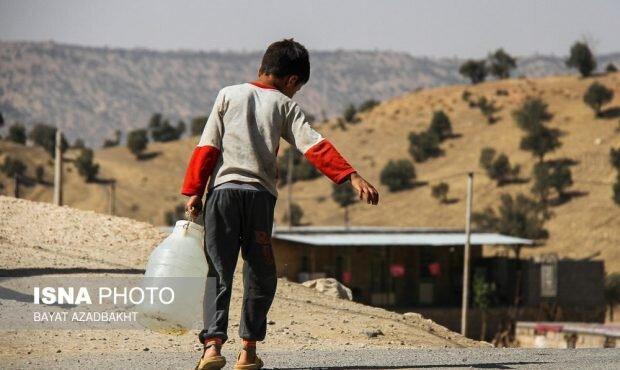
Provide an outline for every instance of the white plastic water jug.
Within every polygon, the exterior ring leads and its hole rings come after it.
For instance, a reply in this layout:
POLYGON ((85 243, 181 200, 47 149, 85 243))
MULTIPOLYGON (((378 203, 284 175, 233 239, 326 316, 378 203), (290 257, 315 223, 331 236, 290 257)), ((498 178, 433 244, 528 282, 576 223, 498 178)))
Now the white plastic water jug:
POLYGON ((202 321, 203 302, 208 266, 203 247, 204 227, 193 222, 183 220, 177 222, 171 234, 158 246, 152 252, 147 263, 143 284, 143 289, 154 289, 158 292, 162 292, 163 297, 158 296, 151 302, 144 302, 138 306, 138 321, 143 325, 154 331, 169 333, 182 334, 202 321))

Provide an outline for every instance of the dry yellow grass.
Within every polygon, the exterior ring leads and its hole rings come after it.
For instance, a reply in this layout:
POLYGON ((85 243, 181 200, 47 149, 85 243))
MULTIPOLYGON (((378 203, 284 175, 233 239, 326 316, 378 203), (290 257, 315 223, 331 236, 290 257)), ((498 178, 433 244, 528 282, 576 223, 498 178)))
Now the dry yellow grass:
MULTIPOLYGON (((332 121, 317 126, 360 171, 362 175, 378 186, 381 193, 381 205, 374 207, 356 203, 350 210, 353 225, 464 227, 465 171, 476 171, 474 194, 474 211, 497 205, 500 193, 528 193, 532 182, 498 187, 483 174, 477 162, 481 149, 488 146, 508 155, 512 163, 520 164, 524 175, 528 178, 534 161, 530 154, 519 149, 519 142, 523 134, 514 123, 510 114, 526 96, 542 96, 554 116, 550 126, 563 130, 562 147, 548 158, 570 158, 578 162, 572 169, 575 183, 571 190, 583 194, 553 209, 555 215, 547 224, 551 237, 540 247, 530 253, 558 252, 561 256, 580 258, 600 252, 608 271, 620 272, 620 207, 613 204, 611 185, 615 178, 615 172, 609 163, 609 148, 620 147, 619 118, 596 120, 591 110, 582 101, 583 92, 596 79, 614 90, 616 97, 607 107, 620 107, 620 73, 587 79, 569 76, 489 82, 475 86, 459 85, 413 92, 383 103, 370 112, 361 115, 361 122, 341 132, 332 121), (427 129, 433 110, 443 109, 451 118, 454 131, 463 136, 443 142, 444 156, 416 165, 417 178, 430 184, 391 194, 379 182, 379 172, 389 159, 409 158, 407 135, 412 131, 427 129), (501 110, 497 115, 501 120, 493 125, 488 125, 479 110, 470 108, 460 97, 465 88, 475 97, 485 96, 496 101, 501 110), (440 205, 430 194, 430 186, 442 180, 450 185, 450 197, 459 201, 448 205, 440 205), (497 89, 508 90, 508 96, 496 96, 497 89)), ((149 151, 161 152, 159 156, 146 161, 136 161, 124 147, 99 150, 95 159, 102 167, 101 178, 117 178, 117 214, 157 224, 163 223, 163 213, 184 200, 178 193, 186 164, 197 139, 193 138, 174 143, 149 145, 149 151)), ((342 212, 330 198, 331 184, 326 178, 296 183, 293 189, 297 201, 304 209, 304 221, 317 225, 337 225, 342 223, 342 212)), ((95 184, 84 185, 73 171, 69 176, 65 193, 68 205, 103 212, 107 210, 107 192, 103 186, 95 184)), ((28 190, 28 199, 47 201, 51 200, 51 188, 38 186, 28 190)), ((280 201, 277 207, 277 220, 281 219, 286 202, 280 201)), ((1 145, 4 152, 15 151, 15 146, 1 145)), ((40 150, 35 156, 47 156, 40 150)), ((281 188, 281 194, 286 194, 286 188, 281 188)))

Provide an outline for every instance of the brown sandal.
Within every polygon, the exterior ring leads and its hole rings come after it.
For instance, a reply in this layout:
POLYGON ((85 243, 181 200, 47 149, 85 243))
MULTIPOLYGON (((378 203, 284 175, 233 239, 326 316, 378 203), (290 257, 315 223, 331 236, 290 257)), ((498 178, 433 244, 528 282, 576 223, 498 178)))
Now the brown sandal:
MULTIPOLYGON (((239 364, 238 362, 240 358, 241 354, 241 352, 240 351, 237 357, 237 362, 235 365, 234 370, 256 370, 261 369, 264 365, 264 364, 261 358, 257 355, 255 355, 255 358, 254 363, 250 364, 239 364)), ((247 350, 245 347, 242 349, 247 350)))
POLYGON ((206 350, 212 346, 214 346, 219 350, 221 350, 221 346, 214 343, 212 343, 204 346, 203 357, 201 357, 198 363, 195 368, 195 370, 219 370, 223 368, 226 364, 226 360, 224 356, 218 355, 220 356, 215 356, 204 358, 204 354, 206 353, 206 350))

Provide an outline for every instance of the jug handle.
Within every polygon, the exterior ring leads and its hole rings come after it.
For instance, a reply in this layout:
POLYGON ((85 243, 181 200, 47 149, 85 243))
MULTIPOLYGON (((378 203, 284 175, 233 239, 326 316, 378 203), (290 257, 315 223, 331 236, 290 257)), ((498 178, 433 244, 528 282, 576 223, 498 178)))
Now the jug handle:
POLYGON ((187 221, 194 222, 196 218, 196 217, 193 216, 193 213, 194 207, 189 208, 191 209, 185 211, 185 217, 187 221))
POLYGON ((185 215, 186 221, 188 221, 183 227, 183 235, 185 235, 186 234, 190 224, 190 222, 194 222, 196 218, 197 217, 194 217, 192 212, 194 209, 194 207, 189 208, 191 209, 185 211, 185 215))

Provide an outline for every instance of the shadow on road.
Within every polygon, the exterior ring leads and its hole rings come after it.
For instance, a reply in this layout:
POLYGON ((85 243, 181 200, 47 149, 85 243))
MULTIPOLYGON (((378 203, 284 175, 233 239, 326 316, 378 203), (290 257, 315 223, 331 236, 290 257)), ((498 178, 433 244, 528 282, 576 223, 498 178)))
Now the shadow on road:
MULTIPOLYGON (((0 300, 12 300, 17 302, 28 303, 34 303, 34 296, 29 294, 25 294, 2 286, 0 286, 0 300)), ((49 305, 44 303, 43 305, 48 306, 52 306, 59 307, 67 309, 77 307, 77 305, 69 304, 53 304, 49 305)))
POLYGON ((66 274, 79 274, 86 273, 99 274, 103 273, 120 274, 144 274, 144 269, 122 268, 84 268, 80 267, 60 268, 54 268, 46 267, 44 268, 24 268, 4 269, 0 269, 0 279, 7 277, 25 277, 45 275, 66 274))
POLYGON ((463 368, 486 369, 512 369, 516 366, 537 365, 547 364, 548 362, 537 361, 525 362, 504 362, 482 363, 473 364, 465 362, 461 364, 433 364, 419 365, 421 364, 412 365, 380 366, 338 366, 334 367, 332 366, 324 367, 326 366, 296 367, 284 367, 264 368, 264 370, 302 370, 306 369, 317 370, 345 370, 368 369, 408 369, 431 368, 463 368))

